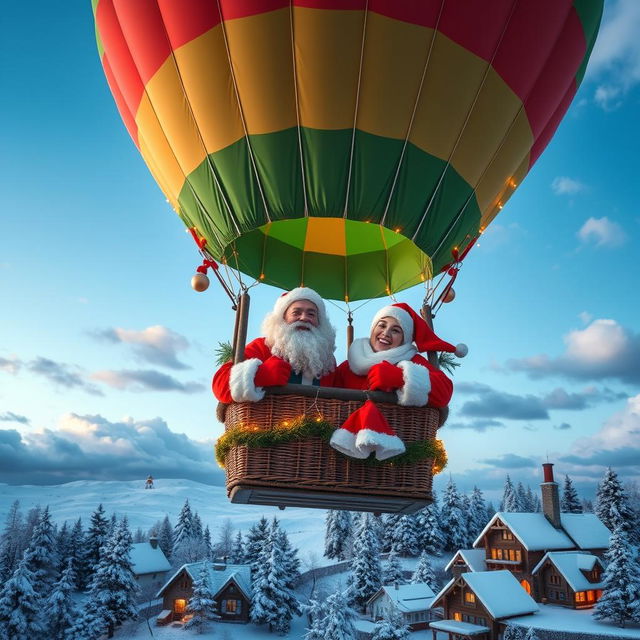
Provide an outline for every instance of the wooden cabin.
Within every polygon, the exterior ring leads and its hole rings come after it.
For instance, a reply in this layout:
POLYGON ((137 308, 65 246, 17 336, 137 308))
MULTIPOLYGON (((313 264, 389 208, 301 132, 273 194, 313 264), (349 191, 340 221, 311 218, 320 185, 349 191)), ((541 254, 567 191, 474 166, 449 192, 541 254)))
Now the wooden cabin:
POLYGON ((487 570, 485 548, 478 548, 476 549, 470 549, 458 550, 446 566, 444 571, 451 571, 454 578, 459 577, 461 573, 483 571, 487 570))
POLYGON ((593 607, 601 596, 603 587, 602 576, 604 568, 600 559, 596 555, 572 551, 570 552, 553 552, 547 553, 533 570, 533 574, 541 602, 577 609, 593 607))
POLYGON ((432 607, 442 606, 444 613, 444 620, 432 622, 429 625, 435 640, 438 632, 445 632, 451 640, 471 639, 478 640, 498 640, 504 620, 514 617, 528 615, 539 611, 539 607, 509 570, 465 572, 450 581, 433 600, 432 607))
MULTIPOLYGON (((251 580, 251 570, 249 565, 237 565, 222 563, 209 563, 210 579, 216 605, 216 611, 221 617, 221 622, 249 623, 249 611, 252 599, 251 580)), ((166 622, 182 620, 186 614, 187 603, 193 594, 193 583, 197 579, 202 567, 202 562, 186 564, 179 568, 158 592, 155 598, 163 598, 163 611, 171 612, 171 616, 164 616, 166 622)))
POLYGON ((132 544, 131 555, 132 569, 139 587, 141 600, 148 600, 164 583, 171 566, 164 553, 158 545, 158 539, 152 536, 148 542, 132 544))
POLYGON ((416 584, 388 585, 383 587, 368 600, 366 608, 373 622, 383 618, 386 610, 392 609, 396 611, 402 616, 404 624, 408 625, 412 632, 428 628, 428 622, 437 616, 431 607, 435 595, 433 591, 426 583, 414 583, 416 584))

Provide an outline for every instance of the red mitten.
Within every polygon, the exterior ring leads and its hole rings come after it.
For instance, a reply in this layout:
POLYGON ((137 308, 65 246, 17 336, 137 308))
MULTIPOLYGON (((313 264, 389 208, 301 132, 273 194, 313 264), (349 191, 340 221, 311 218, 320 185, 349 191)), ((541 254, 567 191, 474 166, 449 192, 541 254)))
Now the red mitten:
POLYGON ((392 391, 396 389, 401 388, 404 384, 404 376, 402 370, 398 367, 385 360, 370 368, 367 378, 370 390, 392 391))
POLYGON ((287 362, 276 356, 271 356, 258 367, 254 380, 255 387, 280 386, 287 384, 291 374, 291 367, 287 362))

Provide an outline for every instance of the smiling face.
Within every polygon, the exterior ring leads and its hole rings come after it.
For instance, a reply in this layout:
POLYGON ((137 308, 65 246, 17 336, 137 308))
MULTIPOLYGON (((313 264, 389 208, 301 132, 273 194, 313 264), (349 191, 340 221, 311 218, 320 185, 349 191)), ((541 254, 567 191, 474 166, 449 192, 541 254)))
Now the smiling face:
MULTIPOLYGON (((318 308, 314 303, 306 299, 302 299, 294 302, 288 307, 284 315, 284 319, 287 324, 291 324, 299 321, 309 323, 315 327, 319 327, 318 308)), ((304 329, 304 326, 300 326, 299 329, 304 329)))
POLYGON ((404 333, 402 327, 396 319, 387 316, 380 319, 374 326, 371 332, 370 339, 370 345, 375 352, 388 350, 400 346, 404 341, 404 333))

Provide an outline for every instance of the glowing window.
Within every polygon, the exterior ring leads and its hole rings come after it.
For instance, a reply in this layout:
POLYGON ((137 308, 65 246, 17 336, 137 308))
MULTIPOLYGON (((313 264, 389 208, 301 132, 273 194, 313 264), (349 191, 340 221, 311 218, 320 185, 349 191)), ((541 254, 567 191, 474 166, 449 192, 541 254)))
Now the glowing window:
POLYGON ((184 613, 186 608, 186 599, 175 599, 174 602, 174 612, 180 614, 184 613))
POLYGON ((575 595, 575 602, 579 603, 587 601, 586 600, 586 593, 584 592, 576 592, 575 595))
POLYGON ((526 579, 522 579, 520 583, 521 585, 525 590, 528 594, 531 594, 531 587, 529 583, 526 579))
POLYGON ((473 592, 467 591, 465 593, 465 598, 464 598, 466 603, 475 604, 476 600, 475 595, 473 592))
POLYGON ((462 621, 462 617, 461 613, 457 612, 454 612, 453 615, 454 620, 457 621, 462 621))

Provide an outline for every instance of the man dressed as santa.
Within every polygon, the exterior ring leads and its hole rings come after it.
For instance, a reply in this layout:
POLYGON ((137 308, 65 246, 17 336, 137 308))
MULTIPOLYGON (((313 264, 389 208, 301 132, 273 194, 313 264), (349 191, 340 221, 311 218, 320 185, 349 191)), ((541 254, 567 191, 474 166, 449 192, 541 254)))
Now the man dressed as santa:
POLYGON ((335 357, 335 330, 328 320, 323 300, 313 289, 300 287, 280 296, 276 302, 273 310, 265 317, 262 327, 263 337, 254 340, 245 347, 245 361, 235 364, 227 361, 214 375, 212 387, 214 395, 220 402, 258 402, 265 396, 265 387, 280 386, 291 383, 326 386, 334 386, 335 357))

